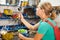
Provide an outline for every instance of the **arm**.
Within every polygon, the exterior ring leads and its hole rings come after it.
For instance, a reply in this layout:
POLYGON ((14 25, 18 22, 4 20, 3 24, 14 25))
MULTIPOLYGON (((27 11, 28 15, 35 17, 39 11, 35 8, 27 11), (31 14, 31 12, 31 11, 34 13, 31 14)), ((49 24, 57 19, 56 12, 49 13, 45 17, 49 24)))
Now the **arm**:
POLYGON ((32 38, 28 38, 19 33, 18 37, 23 40, 35 40, 32 38))
POLYGON ((38 30, 34 38, 29 38, 19 35, 21 39, 21 36, 23 40, 41 40, 43 37, 47 32, 49 28, 47 25, 49 25, 47 23, 43 22, 42 22, 39 28, 38 29, 38 30))
POLYGON ((38 28, 39 24, 38 22, 35 26, 34 24, 34 26, 27 22, 24 18, 21 12, 19 15, 18 13, 18 16, 21 21, 26 27, 30 29, 35 30, 38 28))
POLYGON ((39 22, 36 24, 34 26, 29 23, 24 19, 21 19, 21 20, 26 27, 30 29, 35 30, 38 28, 39 24, 39 22))
POLYGON ((37 33, 34 38, 34 40, 41 40, 43 36, 43 34, 41 34, 37 33))
POLYGON ((18 35, 20 39, 25 40, 41 40, 43 36, 44 35, 40 34, 37 33, 34 38, 28 38, 19 33, 19 35, 18 35))

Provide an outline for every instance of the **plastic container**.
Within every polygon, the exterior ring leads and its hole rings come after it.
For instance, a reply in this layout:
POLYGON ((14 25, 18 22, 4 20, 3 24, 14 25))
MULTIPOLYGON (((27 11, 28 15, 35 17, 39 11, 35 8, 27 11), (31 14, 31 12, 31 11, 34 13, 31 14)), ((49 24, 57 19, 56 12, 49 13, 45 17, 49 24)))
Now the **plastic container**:
POLYGON ((28 31, 25 29, 19 29, 18 32, 27 37, 29 36, 28 31))

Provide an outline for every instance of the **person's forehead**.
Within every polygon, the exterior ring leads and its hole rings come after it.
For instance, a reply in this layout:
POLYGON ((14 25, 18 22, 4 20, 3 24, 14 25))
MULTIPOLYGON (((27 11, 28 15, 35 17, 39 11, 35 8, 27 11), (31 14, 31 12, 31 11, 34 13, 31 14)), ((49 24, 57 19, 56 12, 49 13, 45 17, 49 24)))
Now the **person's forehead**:
POLYGON ((40 8, 40 5, 37 5, 37 8, 40 8))
POLYGON ((37 7, 40 7, 40 4, 38 4, 37 7))

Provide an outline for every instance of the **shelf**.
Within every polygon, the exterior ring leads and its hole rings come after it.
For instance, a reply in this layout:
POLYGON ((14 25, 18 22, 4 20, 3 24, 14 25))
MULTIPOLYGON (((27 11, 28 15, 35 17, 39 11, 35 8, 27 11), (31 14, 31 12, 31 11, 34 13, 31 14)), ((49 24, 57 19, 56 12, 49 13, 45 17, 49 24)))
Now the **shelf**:
POLYGON ((21 29, 27 29, 27 27, 22 25, 7 25, 5 29, 2 25, 1 27, 0 25, 0 31, 3 27, 4 29, 4 30, 11 31, 15 31, 21 29))
POLYGON ((1 20, 5 19, 3 20, 8 19, 13 19, 7 16, 3 13, 2 12, 0 19, 1 20))
POLYGON ((25 18, 26 19, 41 19, 39 17, 35 18, 27 18, 29 17, 25 18))
MULTIPOLYGON (((8 31, 16 31, 20 29, 29 29, 24 25, 22 25, 18 23, 19 24, 13 25, 6 25, 6 28, 4 28, 8 31)), ((0 16, 0 20, 8 20, 6 19, 10 20, 14 18, 7 16, 4 14, 3 13, 1 18, 0 16)), ((40 18, 36 16, 36 15, 32 17, 28 17, 28 16, 24 14, 24 16, 23 14, 24 18, 29 20, 32 19, 40 19, 40 18)), ((4 26, 0 26, 0 31, 3 27, 4 26)))
POLYGON ((10 19, 12 18, 0 18, 0 20, 10 19))
POLYGON ((35 15, 36 16, 30 17, 29 17, 25 15, 23 15, 25 19, 41 19, 39 17, 35 15))

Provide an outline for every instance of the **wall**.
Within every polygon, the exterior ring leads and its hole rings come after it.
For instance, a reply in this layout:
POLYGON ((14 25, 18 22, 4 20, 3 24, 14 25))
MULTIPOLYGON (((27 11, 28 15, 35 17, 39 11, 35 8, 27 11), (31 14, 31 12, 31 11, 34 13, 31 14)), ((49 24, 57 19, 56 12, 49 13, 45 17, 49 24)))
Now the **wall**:
POLYGON ((41 0, 42 3, 46 2, 50 2, 53 6, 60 6, 60 0, 41 0))
POLYGON ((10 9, 14 11, 14 12, 18 12, 18 6, 0 6, 0 12, 2 12, 3 14, 4 9, 10 9))

